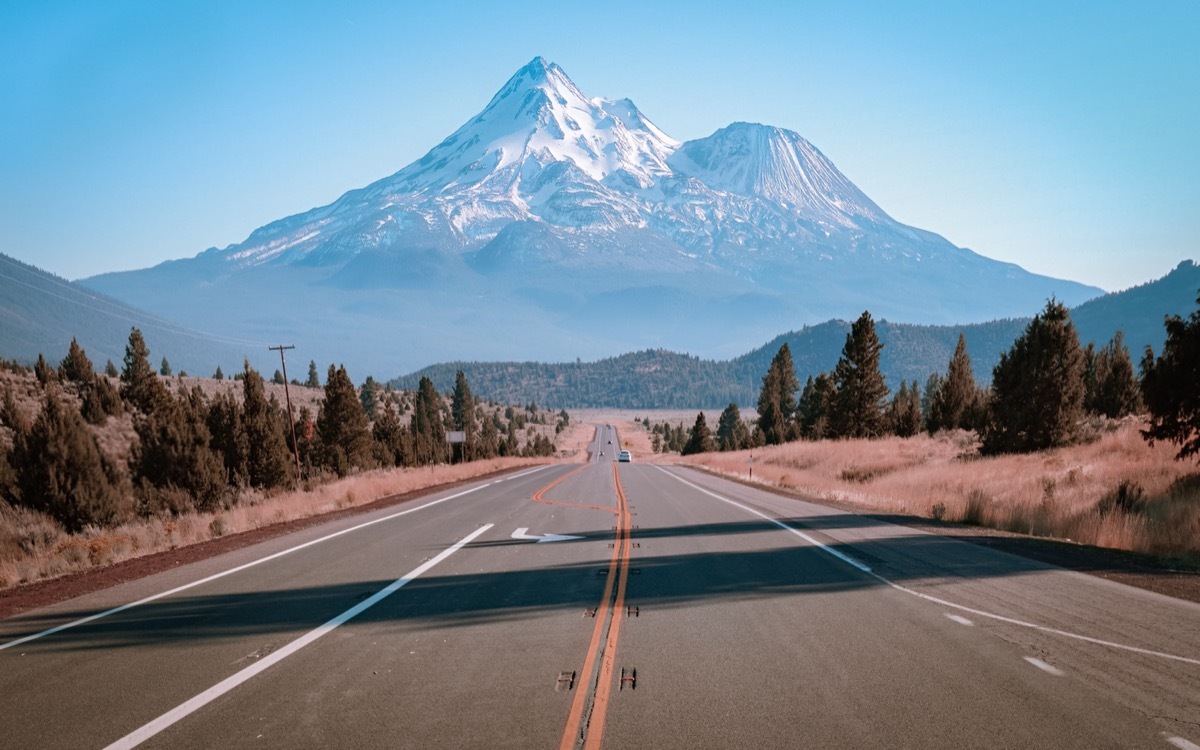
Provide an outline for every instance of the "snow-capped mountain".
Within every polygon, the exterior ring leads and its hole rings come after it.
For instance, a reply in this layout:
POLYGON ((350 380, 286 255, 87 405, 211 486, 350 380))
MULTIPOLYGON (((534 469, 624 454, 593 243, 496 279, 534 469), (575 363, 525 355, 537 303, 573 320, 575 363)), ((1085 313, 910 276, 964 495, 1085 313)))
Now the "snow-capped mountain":
POLYGON ((952 245, 943 237, 896 222, 848 180, 817 148, 793 131, 739 122, 684 144, 660 131, 629 99, 588 98, 557 65, 538 57, 512 75, 482 111, 417 161, 399 171, 322 207, 266 224, 242 243, 146 270, 93 277, 85 284, 143 307, 182 319, 201 314, 224 334, 245 337, 270 332, 312 342, 333 359, 356 361, 380 375, 446 358, 553 358, 610 354, 641 346, 665 346, 717 355, 801 324, 861 313, 912 322, 946 323, 1033 314, 1051 294, 1073 305, 1101 290, 1039 276, 952 245), (379 351, 378 335, 399 318, 413 327, 413 339, 391 351, 379 351), (266 287, 272 306, 245 308, 251 289, 259 296, 266 287), (360 333, 364 351, 346 346, 360 333), (514 341, 513 328, 529 333, 514 341))

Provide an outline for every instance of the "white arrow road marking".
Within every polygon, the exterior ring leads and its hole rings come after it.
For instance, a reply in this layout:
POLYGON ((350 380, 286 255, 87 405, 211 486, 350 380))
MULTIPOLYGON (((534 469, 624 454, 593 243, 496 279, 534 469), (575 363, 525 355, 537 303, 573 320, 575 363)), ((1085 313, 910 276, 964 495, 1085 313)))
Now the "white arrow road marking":
POLYGON ((552 534, 538 535, 534 535, 528 534, 529 527, 522 527, 515 530, 510 538, 521 540, 527 540, 536 541, 536 543, 565 541, 570 540, 582 539, 582 536, 552 534))

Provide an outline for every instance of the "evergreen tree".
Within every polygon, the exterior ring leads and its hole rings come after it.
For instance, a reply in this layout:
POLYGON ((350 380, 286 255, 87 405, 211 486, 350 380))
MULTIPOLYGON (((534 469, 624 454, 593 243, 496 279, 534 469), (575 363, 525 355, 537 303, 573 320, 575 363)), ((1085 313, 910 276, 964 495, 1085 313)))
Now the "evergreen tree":
POLYGON ((1118 330, 1113 339, 1103 348, 1096 352, 1091 344, 1088 349, 1089 371, 1085 381, 1088 385, 1085 401, 1086 408, 1090 411, 1111 418, 1118 419, 1141 410, 1142 406, 1140 390, 1129 351, 1123 341, 1123 332, 1118 330))
POLYGON ((310 360, 308 371, 308 376, 305 385, 311 388, 320 388, 321 386, 318 369, 315 360, 310 360))
POLYGON ((920 404, 919 387, 915 379, 911 387, 902 379, 900 386, 894 397, 889 408, 889 420, 892 432, 900 437, 911 437, 921 430, 922 424, 922 416, 920 404))
POLYGON ((57 382, 57 373, 55 369, 51 367, 40 352, 34 367, 34 372, 38 383, 44 387, 53 382, 57 382))
POLYGON ((68 531, 78 531, 89 524, 112 525, 125 516, 122 495, 115 486, 115 471, 105 460, 94 435, 87 427, 79 413, 59 396, 56 386, 47 389, 42 410, 28 431, 18 429, 14 436, 12 467, 15 471, 17 498, 21 504, 46 513, 60 522, 68 531))
POLYGON ((134 478, 138 482, 143 510, 148 513, 168 513, 175 515, 193 510, 210 511, 218 507, 227 486, 227 474, 223 459, 213 451, 207 423, 207 409, 202 391, 198 387, 173 398, 168 392, 155 409, 138 417, 134 425, 139 438, 131 462, 134 478))
POLYGON ((697 416, 695 423, 689 432, 688 440, 681 450, 681 455, 688 455, 714 451, 717 447, 706 421, 703 410, 697 416))
POLYGON ((872 317, 867 310, 853 323, 833 374, 836 390, 833 402, 831 425, 833 433, 838 437, 867 438, 879 436, 884 432, 884 400, 889 393, 879 368, 879 359, 882 346, 877 337, 872 317))
POLYGON ((939 429, 975 429, 978 425, 981 392, 976 384, 969 355, 967 354, 964 334, 960 333, 955 351, 949 363, 945 379, 940 382, 940 387, 930 400, 930 423, 937 425, 939 429))
POLYGON ((105 375, 111 378, 118 378, 120 374, 112 360, 110 358, 106 363, 104 370, 105 375))
POLYGON ((372 435, 375 447, 375 454, 379 464, 386 467, 410 465, 411 448, 411 435, 401 423, 390 401, 385 403, 372 426, 372 435))
POLYGON ((225 378, 222 368, 218 365, 212 377, 214 379, 222 382, 225 378))
POLYGON ((1148 346, 1141 363, 1141 380, 1142 394, 1149 412, 1149 426, 1142 434, 1151 444, 1156 440, 1166 440, 1180 447, 1175 459, 1180 460, 1200 453, 1200 294, 1197 298, 1198 309, 1185 321, 1176 316, 1168 317, 1165 322, 1167 336, 1160 356, 1156 359, 1148 346))
POLYGON ((375 420, 379 388, 377 383, 372 376, 368 375, 361 388, 359 394, 363 409, 369 421, 375 420))
POLYGON ((465 441, 462 445, 462 459, 468 461, 474 460, 476 451, 476 435, 475 402, 466 377, 462 370, 457 370, 451 408, 452 422, 455 430, 465 432, 465 441))
POLYGON ((750 435, 748 427, 741 417, 740 410, 736 403, 731 402, 722 413, 718 421, 716 440, 721 451, 735 451, 750 447, 750 435))
POLYGON ((251 487, 270 488, 291 485, 293 473, 293 456, 288 452, 284 415, 266 399, 263 378, 244 360, 243 380, 242 426, 246 436, 248 480, 251 487))
POLYGON ((836 389, 832 375, 823 371, 815 378, 809 377, 801 394, 798 409, 798 425, 801 436, 807 439, 820 440, 830 436, 830 422, 836 389))
POLYGON ((785 341, 774 357, 764 378, 757 405, 758 416, 757 427, 767 445, 782 444, 794 437, 793 424, 796 406, 795 395, 799 387, 789 346, 785 341))
POLYGON ((210 445, 214 452, 221 456, 226 470, 226 483, 232 487, 243 487, 249 484, 249 447, 247 435, 242 423, 242 409, 235 397, 230 392, 220 392, 213 398, 208 407, 206 421, 210 436, 210 445))
POLYGON ((342 478, 357 469, 370 468, 373 457, 373 446, 367 418, 352 382, 343 366, 336 369, 330 364, 324 392, 324 401, 317 419, 317 429, 321 447, 322 465, 342 478))
POLYGON ((941 414, 935 412, 933 405, 940 397, 940 391, 943 385, 943 380, 940 374, 935 372, 930 374, 926 381, 921 399, 921 405, 924 416, 925 430, 931 435, 945 428, 938 420, 941 414))
POLYGON ((172 369, 166 357, 164 356, 161 361, 160 369, 159 374, 163 376, 168 376, 172 375, 172 369))
MULTIPOLYGON (((447 455, 445 429, 442 414, 442 400, 431 380, 423 376, 419 381, 410 428, 412 432, 417 465, 424 465, 445 462, 447 455)), ((507 455, 518 455, 515 435, 516 429, 510 422, 509 433, 510 440, 508 447, 512 452, 507 455)))
POLYGON ((1023 452, 1036 451, 1066 444, 1074 438, 1083 411, 1084 391, 1084 353, 1066 307, 1052 298, 1044 310, 1033 319, 1008 352, 1003 353, 993 372, 992 390, 982 448, 984 453, 1023 452))
POLYGON ((80 386, 82 401, 82 415, 88 423, 96 425, 103 424, 109 416, 120 416, 123 412, 123 406, 118 392, 107 377, 93 376, 92 380, 80 386))
POLYGON ((123 369, 120 375, 120 395, 124 401, 144 414, 149 414, 171 397, 148 362, 149 352, 141 333, 137 328, 132 328, 126 349, 123 369))
POLYGON ((274 372, 272 379, 272 383, 279 385, 285 385, 285 379, 282 373, 278 368, 274 372))
POLYGON ((78 345, 77 340, 73 337, 67 354, 59 365, 59 375, 64 380, 83 385, 91 382, 95 376, 93 365, 83 349, 78 345))

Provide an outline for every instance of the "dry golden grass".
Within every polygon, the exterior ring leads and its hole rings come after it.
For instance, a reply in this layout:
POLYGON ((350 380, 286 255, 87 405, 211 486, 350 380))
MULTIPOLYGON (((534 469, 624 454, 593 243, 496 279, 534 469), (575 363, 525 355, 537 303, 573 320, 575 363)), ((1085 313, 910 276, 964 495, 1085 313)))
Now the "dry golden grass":
MULTIPOLYGON (((1168 557, 1200 558, 1200 476, 1194 463, 1173 461, 1174 449, 1168 444, 1147 445, 1138 433, 1139 421, 1131 419, 1112 425, 1091 443, 1034 454, 980 458, 973 434, 963 432, 899 439, 802 442, 753 450, 753 481, 861 509, 942 519, 1168 557)), ((685 462, 744 479, 748 478, 750 451, 686 457, 685 462)))
POLYGON ((245 493, 239 504, 230 509, 209 513, 190 514, 174 518, 141 519, 112 528, 89 527, 77 534, 69 534, 49 518, 37 512, 0 502, 0 589, 113 563, 137 556, 189 545, 226 535, 366 504, 381 498, 468 479, 495 471, 547 463, 545 459, 502 458, 461 464, 411 469, 392 469, 372 471, 303 490, 265 496, 254 492, 245 493))

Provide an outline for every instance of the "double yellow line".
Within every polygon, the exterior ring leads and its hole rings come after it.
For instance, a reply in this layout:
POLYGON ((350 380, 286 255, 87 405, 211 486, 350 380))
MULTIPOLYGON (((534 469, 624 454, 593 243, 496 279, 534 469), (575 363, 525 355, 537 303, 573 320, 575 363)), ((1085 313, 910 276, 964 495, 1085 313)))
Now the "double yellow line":
MULTIPOLYGON (((582 689, 576 690, 560 745, 560 750, 573 750, 582 738, 585 750, 600 750, 615 670, 617 647, 629 573, 631 516, 615 462, 613 474, 618 504, 616 509, 600 506, 582 506, 615 512, 617 519, 617 536, 600 604, 596 612, 595 624, 581 674, 582 689), (587 684, 596 668, 597 659, 600 662, 586 725, 582 725, 589 698, 593 693, 587 684)), ((534 499, 540 502, 549 502, 541 494, 555 485, 557 481, 535 493, 534 499)))

